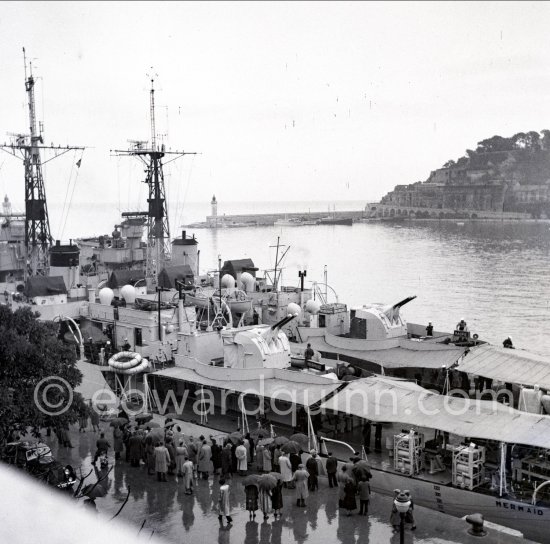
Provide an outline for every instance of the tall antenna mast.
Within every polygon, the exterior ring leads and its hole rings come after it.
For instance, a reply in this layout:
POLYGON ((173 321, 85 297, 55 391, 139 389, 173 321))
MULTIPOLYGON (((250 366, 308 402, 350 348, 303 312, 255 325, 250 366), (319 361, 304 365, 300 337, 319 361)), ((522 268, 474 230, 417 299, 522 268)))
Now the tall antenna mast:
POLYGON ((32 73, 32 63, 29 61, 29 74, 27 78, 27 65, 25 48, 23 48, 25 81, 25 85, 28 101, 30 135, 15 134, 11 144, 0 145, 0 149, 9 153, 22 160, 24 164, 25 174, 25 242, 26 264, 24 272, 25 279, 29 276, 47 274, 49 268, 48 261, 48 251, 52 241, 42 169, 43 164, 72 150, 83 150, 83 147, 62 147, 44 146, 42 135, 37 132, 34 88, 35 82, 32 73), (42 163, 40 155, 40 149, 48 149, 53 150, 53 157, 42 163))
POLYGON ((30 139, 24 153, 25 177, 25 242, 27 257, 25 276, 29 275, 46 274, 48 267, 48 249, 52 242, 47 207, 41 160, 38 144, 43 144, 42 135, 37 135, 36 124, 36 115, 34 89, 35 83, 32 73, 32 63, 29 69, 29 77, 27 78, 25 48, 23 48, 25 71, 25 87, 28 99, 30 130, 30 139))
POLYGON ((156 142, 155 114, 154 93, 154 78, 151 79, 150 102, 150 111, 151 133, 151 146, 153 151, 157 151, 156 142))
POLYGON ((152 289, 158 285, 158 276, 165 264, 171 257, 171 246, 169 222, 166 199, 162 159, 167 155, 175 155, 166 164, 178 158, 188 154, 197 154, 180 151, 166 151, 163 144, 159 149, 157 142, 156 128, 155 123, 154 78, 151 78, 150 105, 151 147, 147 148, 143 146, 143 142, 138 142, 133 150, 114 150, 115 155, 132 155, 138 157, 146 166, 146 177, 144 181, 148 186, 148 201, 147 222, 148 230, 146 272, 148 287, 152 289))

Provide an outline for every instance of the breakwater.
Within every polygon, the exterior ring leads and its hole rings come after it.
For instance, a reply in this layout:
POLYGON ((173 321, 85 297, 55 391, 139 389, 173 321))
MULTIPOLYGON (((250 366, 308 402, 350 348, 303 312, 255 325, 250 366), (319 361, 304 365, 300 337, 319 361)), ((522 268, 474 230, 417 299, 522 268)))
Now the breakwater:
POLYGON ((207 216, 205 222, 195 223, 185 226, 197 228, 218 228, 239 227, 262 226, 273 226, 277 221, 292 220, 298 225, 302 222, 305 224, 325 220, 348 220, 357 221, 368 216, 366 210, 351 210, 349 211, 311 212, 277 213, 261 214, 249 214, 213 215, 207 216))

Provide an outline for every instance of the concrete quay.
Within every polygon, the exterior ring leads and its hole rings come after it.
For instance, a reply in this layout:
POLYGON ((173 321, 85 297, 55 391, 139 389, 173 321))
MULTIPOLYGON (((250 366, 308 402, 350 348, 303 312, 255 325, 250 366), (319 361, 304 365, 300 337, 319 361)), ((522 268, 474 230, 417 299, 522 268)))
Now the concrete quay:
MULTIPOLYGON (((338 489, 329 489, 326 477, 320 477, 320 490, 311 493, 304 508, 297 508, 293 490, 284 489, 282 518, 264 520, 260 510, 255 520, 250 520, 245 509, 244 489, 241 477, 234 475, 230 481, 230 500, 234 526, 218 523, 216 507, 220 479, 212 476, 207 480, 196 480, 193 495, 185 495, 181 480, 175 475, 169 477, 168 482, 158 482, 153 474, 148 476, 146 466, 132 467, 124 459, 115 460, 111 449, 108 462, 113 469, 109 476, 109 484, 107 496, 97 499, 98 519, 106 522, 116 514, 127 497, 127 503, 116 520, 126 523, 135 533, 139 531, 148 537, 152 535, 165 543, 202 542, 225 544, 287 544, 293 542, 300 544, 316 543, 323 544, 399 544, 399 533, 394 531, 389 521, 392 504, 391 497, 372 493, 368 516, 359 516, 356 511, 350 518, 338 506, 338 489)), ((431 510, 414 506, 417 528, 414 532, 407 526, 405 537, 405 544, 473 544, 480 542, 487 544, 525 544, 531 542, 510 531, 487 525, 487 535, 481 538, 470 535, 466 521, 431 510)), ((75 426, 70 432, 73 448, 62 448, 53 435, 46 438, 56 458, 77 467, 85 474, 89 473, 98 433, 89 431, 80 434, 75 426)), ((221 438, 219 430, 185 421, 178 420, 182 434, 221 438)), ((101 427, 112 444, 112 429, 107 422, 101 422, 101 427)), ((162 425, 164 417, 155 415, 155 420, 162 425)))

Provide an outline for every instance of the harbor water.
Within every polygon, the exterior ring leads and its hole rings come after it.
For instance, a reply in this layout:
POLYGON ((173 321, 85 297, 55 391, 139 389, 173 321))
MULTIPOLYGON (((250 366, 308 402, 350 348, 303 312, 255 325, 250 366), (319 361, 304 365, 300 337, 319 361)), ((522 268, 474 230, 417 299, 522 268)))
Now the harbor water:
MULTIPOLYGON (((187 229, 187 234, 195 234, 199 242, 201 270, 216 269, 219 255, 222 260, 250 257, 261 271, 274 267, 277 239, 290 248, 283 262, 283 279, 285 285, 299 285, 298 271, 307 269, 307 281, 323 282, 325 265, 329 285, 337 292, 340 301, 352 306, 371 302, 394 303, 410 295, 417 295, 416 299, 403 308, 403 314, 408 321, 422 323, 432 321, 437 330, 452 330, 461 317, 466 320, 472 333, 499 345, 508 335, 512 336, 515 346, 543 354, 550 353, 550 276, 548 269, 550 246, 550 225, 546 222, 462 222, 422 221, 357 223, 352 226, 247 227, 215 229, 187 229)), ((72 210, 68 217, 66 231, 73 237, 109 233, 120 217, 115 205, 93 205, 72 210)), ((327 210, 359 210, 365 206, 364 202, 339 202, 332 204, 316 202, 264 203, 219 204, 218 214, 317 211, 327 210)), ((211 209, 205 203, 171 209, 171 226, 172 236, 181 235, 181 224, 202 221, 211 209)), ((56 210, 54 204, 51 213, 55 218, 56 210)))

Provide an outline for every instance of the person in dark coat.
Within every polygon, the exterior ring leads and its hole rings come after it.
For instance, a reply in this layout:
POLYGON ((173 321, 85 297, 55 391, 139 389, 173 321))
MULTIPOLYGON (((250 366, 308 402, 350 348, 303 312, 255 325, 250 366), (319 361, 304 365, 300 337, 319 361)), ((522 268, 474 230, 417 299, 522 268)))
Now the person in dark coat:
POLYGON ((271 496, 272 506, 274 513, 275 520, 278 516, 282 516, 281 512, 283 505, 283 483, 281 480, 277 480, 277 484, 275 488, 273 488, 271 496))
POLYGON ((130 436, 131 438, 131 433, 127 425, 123 427, 123 442, 125 450, 125 460, 126 462, 130 462, 129 442, 130 436))
POLYGON ((318 479, 319 469, 316 452, 313 449, 311 453, 312 457, 307 460, 306 464, 306 468, 309 475, 308 478, 308 491, 314 491, 318 489, 318 479))
POLYGON ((140 463, 142 444, 142 440, 140 434, 135 433, 129 438, 128 445, 130 461, 132 467, 139 467, 140 463))
POLYGON ((249 444, 250 457, 248 461, 250 465, 254 460, 255 448, 254 440, 251 438, 250 433, 246 433, 245 440, 247 440, 249 444))
POLYGON ((214 475, 218 474, 218 472, 221 467, 221 448, 217 443, 215 439, 211 439, 212 446, 211 447, 211 460, 213 465, 214 475))
POLYGON ((367 479, 362 479, 358 484, 358 488, 360 503, 360 510, 359 514, 365 516, 368 514, 368 509, 370 497, 370 486, 367 479))
POLYGON ((405 523, 411 524, 411 530, 415 530, 416 526, 414 514, 414 502, 411 496, 411 495, 410 491, 406 490, 404 492, 407 496, 410 502, 410 505, 408 510, 406 514, 405 515, 405 523))
POLYGON ((231 444, 232 460, 231 470, 232 474, 237 472, 238 461, 236 456, 236 452, 237 444, 231 444))
POLYGON ((170 462, 168 468, 168 474, 173 475, 175 471, 176 465, 176 460, 177 454, 175 446, 172 439, 167 437, 166 442, 166 447, 168 451, 170 458, 170 462))
POLYGON ((99 439, 97 440, 96 445, 96 451, 92 464, 95 465, 97 461, 97 460, 102 454, 107 452, 110 446, 110 445, 106 438, 105 437, 104 433, 102 432, 99 439))
POLYGON ((150 475, 155 473, 155 452, 154 445, 152 437, 149 434, 145 439, 145 458, 149 475, 150 475))
POLYGON ((233 473, 233 456, 232 447, 231 443, 227 443, 221 452, 221 475, 224 479, 233 473))
POLYGON ((113 429, 114 450, 115 452, 115 459, 120 459, 124 446, 123 439, 124 433, 118 426, 113 429))
POLYGON ((256 517, 255 513, 258 508, 258 494, 259 496, 258 487, 254 484, 245 486, 245 495, 246 509, 249 513, 249 519, 251 520, 256 517))
POLYGON ((336 476, 338 463, 336 458, 332 457, 332 452, 328 452, 328 457, 326 461, 326 469, 328 478, 329 488, 337 487, 338 485, 336 476))
POLYGON ((99 425, 100 421, 99 416, 99 414, 96 408, 92 406, 91 400, 90 402, 90 418, 93 432, 98 432, 100 428, 99 425))
POLYGON ((88 424, 89 415, 87 406, 83 405, 80 410, 79 413, 79 433, 84 432, 86 432, 88 424))
POLYGON ((292 453, 288 456, 291 464, 293 474, 298 468, 301 463, 301 457, 302 451, 300 451, 300 454, 292 453))
POLYGON ((344 499, 342 505, 348 512, 348 517, 353 513, 351 512, 357 508, 356 499, 356 487, 353 481, 350 479, 345 483, 344 488, 344 499))

